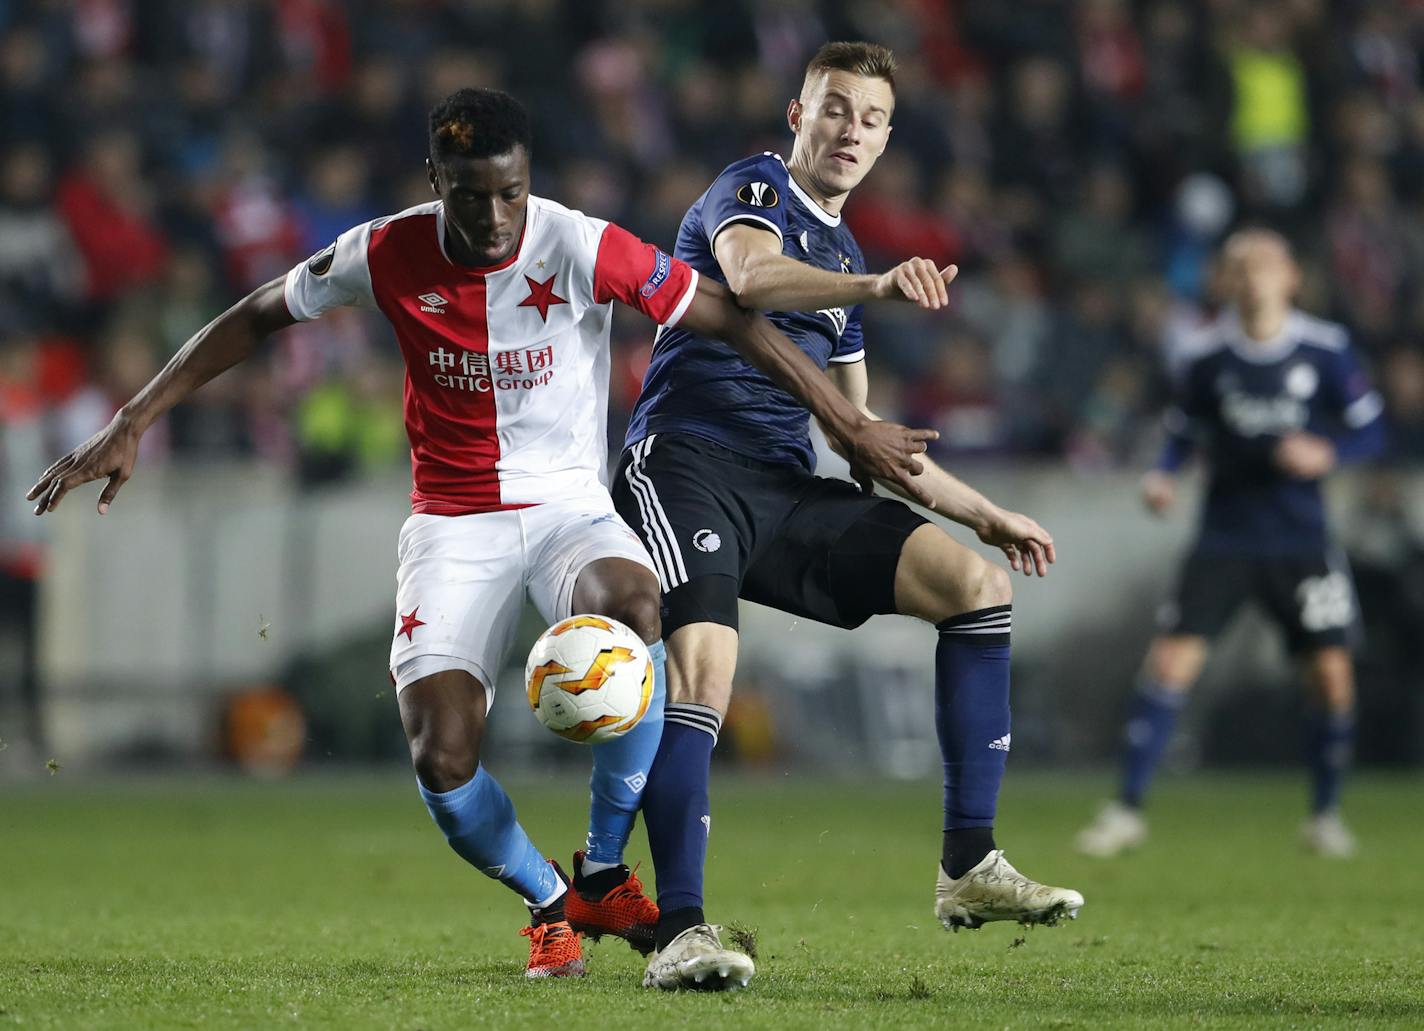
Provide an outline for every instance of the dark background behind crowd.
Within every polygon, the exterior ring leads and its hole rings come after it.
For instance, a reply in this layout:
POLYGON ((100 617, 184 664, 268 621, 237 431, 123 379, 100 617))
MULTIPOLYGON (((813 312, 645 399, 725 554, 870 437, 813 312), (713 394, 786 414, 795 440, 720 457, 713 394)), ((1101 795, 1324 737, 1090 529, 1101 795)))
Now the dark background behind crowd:
MULTIPOLYGON (((1174 342, 1215 311, 1210 255, 1228 230, 1249 220, 1279 227, 1294 240, 1305 270, 1304 308, 1346 322, 1387 399, 1394 469, 1424 460, 1424 98, 1420 65, 1424 4, 1418 0, 567 0, 0 0, 0 490, 0 608, 32 638, 42 527, 16 500, 45 464, 98 428, 202 325, 255 286, 284 272, 353 224, 431 199, 424 167, 427 111, 452 90, 471 85, 510 89, 536 119, 535 191, 671 246, 684 211, 725 165, 762 149, 791 153, 785 111, 809 55, 826 39, 869 39, 892 46, 901 61, 891 146, 846 210, 874 271, 917 254, 960 265, 949 316, 884 305, 866 313, 873 407, 884 415, 942 430, 937 456, 953 464, 1064 463, 1085 475, 1149 462, 1174 342)), ((404 463, 400 357, 380 317, 345 309, 279 334, 261 356, 210 385, 144 437, 143 462, 254 458, 291 470, 294 482, 313 486, 404 463)), ((1411 530, 1393 474, 1370 485, 1357 566, 1367 607, 1399 625, 1373 639, 1399 645, 1387 669, 1417 669, 1416 627, 1424 592, 1424 541, 1411 530)), ((653 327, 626 312, 615 323, 611 430, 618 437, 646 366, 653 327)))
MULTIPOLYGON (((826 38, 872 38, 894 47, 901 62, 892 144, 847 213, 875 270, 917 253, 962 266, 951 318, 880 309, 867 329, 876 405, 884 413, 940 428, 945 456, 1023 454, 1062 457, 1082 467, 1138 462, 1163 392, 1163 345, 1210 310, 1209 254, 1227 227, 1259 218, 1290 233, 1307 267, 1305 307, 1349 323, 1389 398, 1396 460, 1424 457, 1424 308, 1416 284, 1424 268, 1424 105, 1418 54, 1424 5, 1405 2, 1099 0, 1065 3, 977 0, 501 2, 274 0, 0 2, 0 390, 6 426, 40 419, 46 452, 62 452, 144 382, 193 331, 243 293, 325 245, 347 226, 430 198, 422 164, 426 113, 434 101, 464 84, 506 87, 528 103, 537 121, 536 190, 670 246, 683 211, 725 164, 762 148, 790 153, 784 111, 808 54, 826 38)), ((151 458, 249 454, 298 467, 311 482, 402 459, 398 356, 378 320, 350 313, 281 335, 266 357, 215 384, 147 440, 151 458)), ((635 395, 650 344, 650 327, 625 318, 616 337, 615 426, 635 395)))

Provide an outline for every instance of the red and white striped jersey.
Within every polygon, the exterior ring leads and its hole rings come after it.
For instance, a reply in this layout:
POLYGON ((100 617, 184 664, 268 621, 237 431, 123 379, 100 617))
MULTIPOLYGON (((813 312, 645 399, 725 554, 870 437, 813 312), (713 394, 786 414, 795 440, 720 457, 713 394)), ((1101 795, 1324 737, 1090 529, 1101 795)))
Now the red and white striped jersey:
POLYGON ((514 255, 498 266, 479 269, 456 264, 448 257, 443 202, 435 201, 346 230, 331 246, 287 273, 284 299, 293 318, 309 321, 342 304, 379 309, 393 325, 405 362, 404 416, 412 451, 414 512, 455 515, 519 507, 601 489, 606 480, 606 432, 611 301, 622 301, 663 325, 675 326, 693 300, 698 274, 690 267, 615 225, 530 195, 523 234, 514 255))

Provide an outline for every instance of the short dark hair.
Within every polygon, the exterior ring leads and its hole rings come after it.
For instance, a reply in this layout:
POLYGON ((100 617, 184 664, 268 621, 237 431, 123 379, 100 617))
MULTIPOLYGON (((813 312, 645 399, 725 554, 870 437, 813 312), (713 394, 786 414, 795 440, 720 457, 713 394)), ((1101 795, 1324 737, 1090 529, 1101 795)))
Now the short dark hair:
POLYGON ((893 52, 883 45, 861 41, 843 42, 829 42, 820 47, 808 64, 805 73, 805 80, 810 80, 813 76, 834 70, 844 71, 866 77, 880 78, 887 81, 894 93, 897 62, 893 52))
POLYGON ((434 165, 451 156, 483 158, 506 154, 518 146, 530 149, 532 135, 528 112, 514 97, 501 91, 484 88, 465 88, 453 93, 434 107, 429 118, 429 157, 434 165))

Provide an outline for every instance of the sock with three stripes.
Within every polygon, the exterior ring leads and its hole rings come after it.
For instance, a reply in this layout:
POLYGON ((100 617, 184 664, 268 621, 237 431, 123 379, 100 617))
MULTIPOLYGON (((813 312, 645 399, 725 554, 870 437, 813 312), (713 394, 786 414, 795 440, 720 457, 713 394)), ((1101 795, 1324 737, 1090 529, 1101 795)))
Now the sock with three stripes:
POLYGON ((938 624, 940 634, 936 652, 935 721, 942 754, 944 779, 944 842, 942 861, 950 877, 958 877, 981 861, 994 846, 992 835, 998 796, 1010 745, 1009 672, 1011 605, 1002 605, 976 610, 951 617, 938 624))

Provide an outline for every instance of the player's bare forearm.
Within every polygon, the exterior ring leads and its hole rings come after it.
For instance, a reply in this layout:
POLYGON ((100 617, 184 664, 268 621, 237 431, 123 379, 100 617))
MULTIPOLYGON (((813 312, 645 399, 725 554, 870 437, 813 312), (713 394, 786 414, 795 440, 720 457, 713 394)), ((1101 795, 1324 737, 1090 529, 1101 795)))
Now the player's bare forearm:
POLYGON ((734 266, 735 274, 724 264, 729 284, 742 306, 759 311, 816 311, 823 308, 847 307, 872 301, 878 277, 873 275, 851 275, 819 268, 778 253, 751 251, 734 266))
MULTIPOLYGON (((881 481, 890 489, 913 501, 918 501, 973 530, 981 541, 1002 550, 1013 568, 1026 574, 1046 575, 1048 568, 1056 559, 1053 540, 1046 530, 1029 517, 1001 508, 928 458, 920 458, 920 470, 912 476, 893 481, 881 481)), ((865 417, 873 421, 879 418, 868 407, 868 374, 863 360, 833 366, 832 376, 838 389, 865 417)), ((841 452, 832 438, 831 446, 841 452)))
POLYGON ((947 286, 958 272, 953 264, 941 270, 929 259, 914 257, 879 275, 855 274, 821 268, 782 254, 780 237, 750 225, 732 225, 719 233, 712 248, 728 285, 743 306, 760 311, 816 311, 824 308, 853 306, 877 300, 909 301, 927 309, 940 309, 948 304, 947 286))
MULTIPOLYGON (((923 504, 949 519, 978 532, 991 524, 996 514, 1000 514, 1002 510, 978 491, 951 474, 927 456, 922 455, 918 460, 922 470, 911 478, 918 492, 913 493, 899 483, 891 481, 879 481, 890 490, 908 500, 923 504)), ((839 444, 828 435, 828 441, 833 449, 845 456, 839 444)), ((872 419, 879 419, 874 413, 862 408, 862 413, 872 419)))
MULTIPOLYGON (((947 518, 973 530, 977 533, 991 525, 995 517, 1003 512, 1000 508, 978 491, 953 475, 927 456, 920 458, 922 472, 914 477, 915 483, 933 503, 930 507, 947 518)), ((893 483, 885 483, 889 489, 909 500, 916 499, 893 483)))
POLYGON ((916 458, 938 434, 869 419, 847 400, 817 365, 762 314, 741 308, 724 286, 704 276, 699 278, 697 293, 680 324, 697 334, 725 341, 750 363, 807 408, 846 453, 854 476, 867 490, 875 478, 895 482, 916 493, 910 478, 921 469, 916 458))
POLYGON ((35 515, 53 511, 71 489, 93 480, 108 479, 98 501, 98 513, 105 514, 121 487, 131 476, 141 437, 154 420, 211 379, 251 355, 266 335, 295 321, 288 312, 283 295, 283 279, 279 278, 258 288, 191 338, 158 375, 116 414, 110 424, 49 467, 27 493, 28 500, 36 502, 35 515))
POLYGON ((283 294, 285 277, 279 277, 259 287, 196 333, 152 380, 119 412, 142 432, 158 418, 210 380, 251 356, 266 336, 295 322, 287 310, 283 294))

